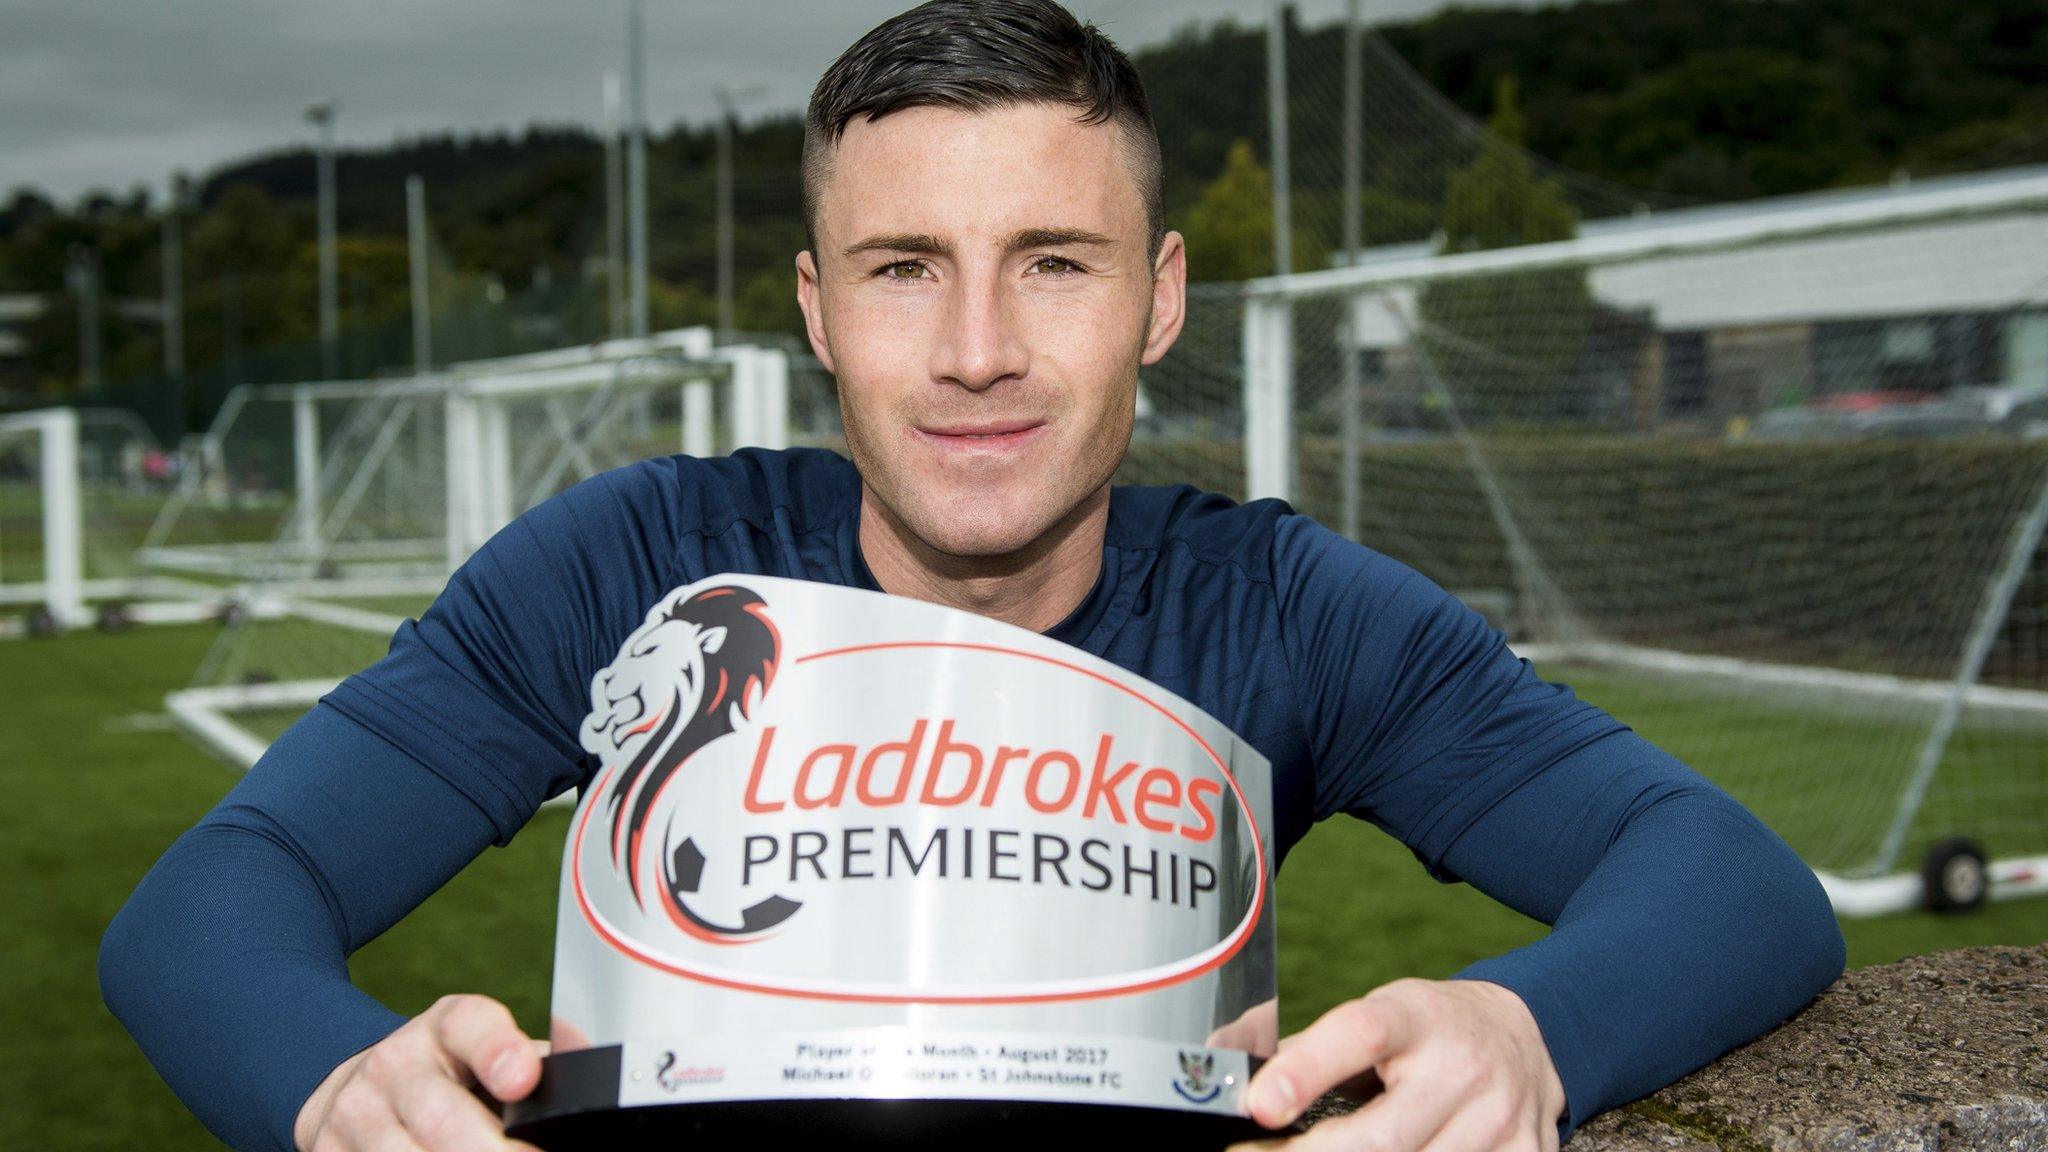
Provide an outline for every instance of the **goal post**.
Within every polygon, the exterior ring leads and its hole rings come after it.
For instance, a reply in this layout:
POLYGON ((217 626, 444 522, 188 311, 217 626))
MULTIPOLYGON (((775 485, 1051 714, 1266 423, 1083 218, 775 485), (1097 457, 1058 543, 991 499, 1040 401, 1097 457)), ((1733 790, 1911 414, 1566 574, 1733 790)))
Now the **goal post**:
POLYGON ((12 485, 26 499, 41 532, 33 548, 23 550, 20 540, 10 541, 0 538, 0 548, 29 553, 17 560, 0 551, 0 565, 14 559, 3 582, 8 603, 40 602, 59 627, 76 627, 91 621, 86 601, 82 494, 79 473, 79 414, 74 408, 52 408, 0 417, 0 458, 11 457, 20 463, 12 485))
POLYGON ((202 619, 216 609, 206 586, 148 570, 141 558, 142 527, 164 501, 173 463, 138 416, 123 409, 56 407, 0 415, 0 613, 0 635, 33 634, 90 626, 113 628, 144 622, 175 622, 202 619))

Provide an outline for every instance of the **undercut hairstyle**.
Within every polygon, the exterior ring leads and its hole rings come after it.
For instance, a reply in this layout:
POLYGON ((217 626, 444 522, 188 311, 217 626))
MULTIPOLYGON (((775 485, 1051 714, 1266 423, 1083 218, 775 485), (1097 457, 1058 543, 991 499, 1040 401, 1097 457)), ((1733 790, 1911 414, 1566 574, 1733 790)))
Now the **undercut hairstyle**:
POLYGON ((1064 104, 1080 110, 1076 123, 1114 122, 1122 128, 1120 153, 1137 184, 1148 225, 1147 264, 1155 263, 1165 235, 1160 147, 1139 75, 1129 58, 1091 23, 1082 23, 1054 0, 931 0, 877 25, 843 53, 824 73, 812 94, 807 111, 801 169, 806 244, 817 256, 816 225, 820 190, 831 171, 834 152, 848 124, 859 115, 871 121, 902 109, 926 105, 978 113, 1032 101, 1064 104))

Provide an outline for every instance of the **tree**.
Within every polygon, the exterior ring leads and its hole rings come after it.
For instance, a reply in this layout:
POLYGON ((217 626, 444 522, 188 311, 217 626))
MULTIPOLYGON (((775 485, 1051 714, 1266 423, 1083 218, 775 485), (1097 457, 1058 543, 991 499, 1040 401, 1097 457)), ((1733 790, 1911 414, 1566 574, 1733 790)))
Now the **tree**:
MULTIPOLYGON (((1220 174, 1205 187, 1198 202, 1187 211, 1181 229, 1188 251, 1188 273, 1190 281, 1233 281, 1273 274, 1273 192, 1271 179, 1265 167, 1259 163, 1249 142, 1241 138, 1232 143, 1220 174)), ((1313 231, 1296 224, 1292 244, 1295 269, 1320 266, 1326 249, 1313 231)))
POLYGON ((1842 65, 1804 60, 1790 53, 1741 49, 1705 53, 1643 78, 1613 96, 1586 101, 1580 137, 1564 158, 1567 163, 1593 163, 1625 183, 1676 195, 1721 200, 1785 194, 1818 187, 1875 166, 1842 65))
POLYGON ((1271 273, 1272 188, 1269 175, 1254 157, 1250 143, 1240 138, 1231 145, 1220 173, 1204 189, 1198 202, 1188 211, 1181 229, 1186 243, 1190 280, 1238 280, 1271 273))
MULTIPOLYGON (((1572 412, 1575 399, 1566 381, 1586 339, 1592 302, 1583 270, 1577 268, 1560 268, 1431 281, 1422 292, 1423 349, 1468 420, 1544 420, 1572 412)), ((1495 109, 1487 125, 1492 138, 1471 165, 1450 177, 1445 194, 1441 254, 1448 254, 1567 240, 1576 235, 1576 216, 1557 184, 1536 175, 1522 146, 1523 128, 1514 80, 1504 77, 1496 87, 1495 109)))

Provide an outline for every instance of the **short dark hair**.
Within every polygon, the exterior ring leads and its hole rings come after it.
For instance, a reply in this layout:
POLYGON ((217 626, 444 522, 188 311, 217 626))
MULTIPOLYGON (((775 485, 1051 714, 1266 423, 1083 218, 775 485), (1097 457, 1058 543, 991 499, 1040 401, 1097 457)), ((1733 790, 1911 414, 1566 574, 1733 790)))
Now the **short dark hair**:
POLYGON ((977 112, 1028 102, 1055 102, 1085 109, 1077 123, 1116 122, 1124 129, 1124 158, 1136 177, 1148 225, 1148 264, 1156 259, 1164 237, 1162 169, 1158 140, 1140 78, 1130 59, 1091 23, 1082 23, 1054 0, 931 0, 877 25, 842 54, 821 76, 808 105, 802 159, 802 197, 807 246, 815 252, 818 193, 831 168, 831 154, 849 123, 859 115, 874 120, 905 107, 934 106, 977 112))

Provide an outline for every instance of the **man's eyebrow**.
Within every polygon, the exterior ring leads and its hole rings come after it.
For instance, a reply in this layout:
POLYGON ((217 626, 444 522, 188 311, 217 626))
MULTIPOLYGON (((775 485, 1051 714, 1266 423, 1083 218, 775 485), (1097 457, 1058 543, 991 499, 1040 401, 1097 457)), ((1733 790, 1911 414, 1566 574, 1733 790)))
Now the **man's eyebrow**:
POLYGON ((949 256, 953 253, 950 243, 934 235, 918 233, 890 233, 871 236, 845 249, 842 255, 850 257, 869 251, 904 252, 944 256, 949 256))
POLYGON ((1035 247, 1100 246, 1112 246, 1116 241, 1111 237, 1083 229, 1069 228, 1026 228, 1013 233, 1006 242, 1005 251, 1013 251, 1035 247))
MULTIPOLYGON (((1034 227, 1021 229, 1011 234, 1004 243, 1005 252, 1037 247, 1108 246, 1115 243, 1114 238, 1087 229, 1034 227)), ((952 257, 954 250, 949 241, 933 235, 921 233, 889 233, 871 236, 843 250, 843 255, 849 258, 870 251, 900 252, 952 257)))

